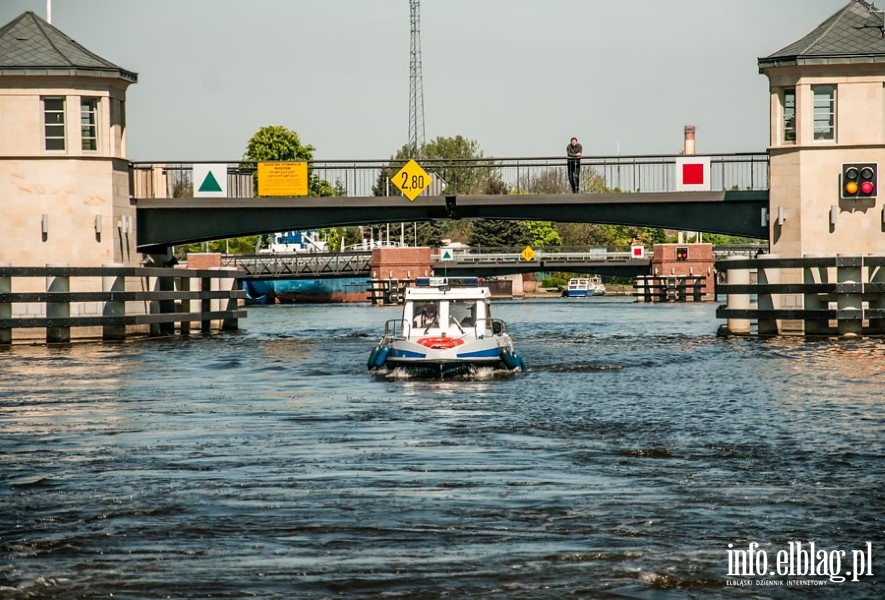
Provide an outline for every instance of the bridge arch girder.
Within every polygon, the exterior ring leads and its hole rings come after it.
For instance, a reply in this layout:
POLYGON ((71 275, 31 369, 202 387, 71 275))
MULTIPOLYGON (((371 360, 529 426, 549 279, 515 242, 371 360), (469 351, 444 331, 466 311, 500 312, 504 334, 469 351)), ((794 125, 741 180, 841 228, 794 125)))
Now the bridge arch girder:
POLYGON ((193 198, 136 199, 137 225, 137 246, 140 252, 158 253, 173 245, 284 231, 395 222, 428 221, 451 219, 489 219, 573 222, 655 227, 733 235, 768 240, 768 228, 764 219, 769 207, 768 191, 720 191, 712 192, 622 193, 610 194, 486 195, 420 197, 412 203, 401 197, 213 198, 193 198))

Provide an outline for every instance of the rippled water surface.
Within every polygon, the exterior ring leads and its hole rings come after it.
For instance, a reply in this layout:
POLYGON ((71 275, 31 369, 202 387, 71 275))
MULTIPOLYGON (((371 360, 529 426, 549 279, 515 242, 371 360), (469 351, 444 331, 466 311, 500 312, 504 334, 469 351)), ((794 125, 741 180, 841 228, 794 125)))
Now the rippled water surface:
POLYGON ((0 598, 300 598, 357 597, 647 598, 766 597, 882 598, 885 567, 885 346, 884 342, 717 339, 713 305, 643 305, 622 298, 501 302, 496 308, 530 367, 524 375, 487 374, 468 380, 424 380, 365 372, 366 357, 395 309, 354 306, 252 306, 238 333, 62 347, 21 346, 0 351, 0 598), (771 565, 791 541, 847 553, 840 570, 851 570, 852 551, 870 546, 874 575, 838 584, 826 578, 729 576, 729 547, 746 550, 756 541, 771 565), (764 583, 811 578, 827 584, 797 591, 764 583))

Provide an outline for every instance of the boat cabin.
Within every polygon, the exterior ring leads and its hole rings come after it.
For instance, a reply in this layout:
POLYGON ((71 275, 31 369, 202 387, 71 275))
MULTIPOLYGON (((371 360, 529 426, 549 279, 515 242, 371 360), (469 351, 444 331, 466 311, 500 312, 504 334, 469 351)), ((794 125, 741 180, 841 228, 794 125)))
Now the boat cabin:
POLYGON ((491 295, 487 287, 475 287, 477 282, 475 278, 471 278, 464 284, 471 287, 458 287, 458 280, 442 278, 417 278, 417 287, 407 288, 404 299, 403 322, 422 335, 426 331, 446 335, 462 335, 469 330, 492 328, 490 303, 491 295))

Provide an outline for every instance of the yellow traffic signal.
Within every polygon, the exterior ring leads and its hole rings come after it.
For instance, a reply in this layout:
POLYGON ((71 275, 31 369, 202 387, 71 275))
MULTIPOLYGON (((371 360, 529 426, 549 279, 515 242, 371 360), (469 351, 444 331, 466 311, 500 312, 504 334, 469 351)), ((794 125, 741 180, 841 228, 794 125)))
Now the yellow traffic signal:
POLYGON ((841 199, 849 199, 874 198, 877 196, 877 163, 844 163, 842 166, 841 189, 841 199))

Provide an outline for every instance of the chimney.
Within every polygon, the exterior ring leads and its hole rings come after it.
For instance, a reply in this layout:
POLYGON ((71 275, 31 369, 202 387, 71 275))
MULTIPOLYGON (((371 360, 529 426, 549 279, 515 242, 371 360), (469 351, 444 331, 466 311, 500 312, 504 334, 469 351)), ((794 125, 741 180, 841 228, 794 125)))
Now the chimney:
POLYGON ((695 135, 696 127, 693 125, 686 125, 684 128, 684 145, 682 155, 691 156, 695 155, 695 135))

